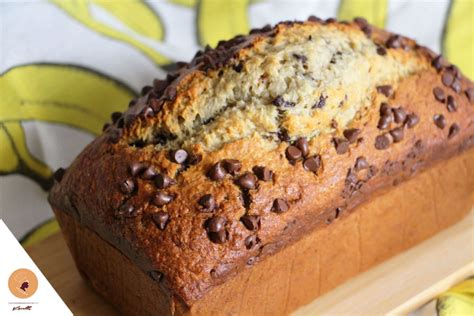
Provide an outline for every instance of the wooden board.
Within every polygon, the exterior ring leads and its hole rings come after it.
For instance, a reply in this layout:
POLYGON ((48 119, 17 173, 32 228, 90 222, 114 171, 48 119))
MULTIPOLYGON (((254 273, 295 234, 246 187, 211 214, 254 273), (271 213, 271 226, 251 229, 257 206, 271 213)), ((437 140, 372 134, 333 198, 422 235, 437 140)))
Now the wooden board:
MULTIPOLYGON (((438 294, 464 278, 474 274, 474 209, 464 220, 421 244, 360 275, 296 311, 293 315, 367 315, 382 314, 403 315, 427 302, 438 294)), ((61 235, 57 234, 32 247, 27 250, 40 269, 75 315, 117 315, 113 308, 86 286, 79 275, 61 235)))

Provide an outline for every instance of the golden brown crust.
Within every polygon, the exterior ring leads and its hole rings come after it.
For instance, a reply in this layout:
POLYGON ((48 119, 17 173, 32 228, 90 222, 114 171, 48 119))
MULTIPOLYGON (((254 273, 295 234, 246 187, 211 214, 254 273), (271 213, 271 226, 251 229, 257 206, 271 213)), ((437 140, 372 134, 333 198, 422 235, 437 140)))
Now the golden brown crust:
MULTIPOLYGON (((211 66, 186 66, 178 78, 172 76, 162 95, 154 99, 151 91, 101 136, 85 149, 51 191, 50 201, 53 206, 70 214, 123 252, 143 270, 155 276, 162 273, 160 282, 190 306, 211 289, 241 271, 249 260, 257 262, 298 240, 315 229, 366 200, 375 192, 411 177, 418 171, 440 160, 447 159, 472 146, 474 142, 474 108, 464 92, 474 86, 468 79, 459 76, 457 70, 444 65, 440 71, 430 65, 434 56, 427 49, 417 47, 413 41, 404 38, 402 48, 389 48, 390 54, 395 55, 400 63, 419 63, 422 69, 396 83, 393 94, 374 91, 370 96, 372 105, 360 120, 354 120, 342 130, 339 126, 323 137, 311 139, 308 144, 309 156, 317 156, 320 161, 316 172, 307 172, 302 161, 294 162, 288 160, 288 141, 277 142, 275 148, 269 148, 267 140, 258 134, 226 143, 216 150, 208 151, 199 144, 191 145, 186 151, 195 160, 191 163, 176 163, 175 148, 155 150, 156 143, 137 148, 128 144, 135 134, 147 131, 149 126, 164 126, 173 131, 180 130, 179 117, 183 112, 192 111, 192 107, 183 107, 183 99, 199 100, 198 90, 222 67, 236 56, 244 59, 267 38, 274 36, 277 42, 293 30, 297 32, 313 28, 337 28, 347 32, 361 32, 359 24, 323 24, 311 22, 282 24, 242 40, 245 44, 238 43, 236 48, 224 48, 232 54, 211 66), (154 181, 130 174, 130 166, 136 166, 138 161, 174 179, 177 183, 160 190, 154 181), (274 173, 271 181, 258 180, 255 189, 242 190, 236 181, 245 172, 252 172, 255 166, 265 166, 274 173), (385 101, 393 108, 402 107, 409 117, 385 130, 378 129, 381 117, 380 105, 385 101), (208 177, 209 169, 223 159, 238 159, 242 168, 234 175, 226 175, 222 180, 214 181, 208 177), (208 193, 213 197, 216 207, 211 211, 204 211, 198 200, 208 193), (245 215, 258 217, 255 231, 249 230, 240 219, 245 215), (359 129, 360 134, 352 145, 344 138, 344 131, 352 128, 359 129), (207 221, 217 216, 225 220, 224 228, 214 232, 207 221), (142 117, 129 114, 147 110, 152 105, 162 110, 154 116, 142 117), (442 81, 442 75, 448 72, 458 81, 447 88, 442 81), (274 205, 276 199, 282 199, 290 208, 280 213, 274 205), (445 117, 446 125, 442 130, 433 118, 441 114, 445 117), (356 162, 359 157, 364 157, 368 167, 357 171, 356 162), (445 95, 441 103, 434 95, 434 88, 440 88, 445 95), (249 236, 254 236, 249 248, 249 236), (163 206, 165 199, 173 200, 163 206)), ((376 45, 394 47, 398 39, 383 31, 373 29, 371 36, 376 45)))

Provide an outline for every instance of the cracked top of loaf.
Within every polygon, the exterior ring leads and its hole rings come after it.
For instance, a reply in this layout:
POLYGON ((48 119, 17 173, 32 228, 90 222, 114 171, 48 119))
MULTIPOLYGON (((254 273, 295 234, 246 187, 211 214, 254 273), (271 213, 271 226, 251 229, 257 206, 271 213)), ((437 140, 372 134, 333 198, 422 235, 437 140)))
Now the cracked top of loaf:
POLYGON ((315 229, 321 229, 349 213, 359 204, 440 160, 449 158, 474 144, 474 86, 456 67, 410 39, 374 28, 361 18, 349 23, 311 17, 306 22, 282 22, 275 26, 254 30, 247 36, 239 36, 198 53, 190 63, 177 63, 176 70, 143 90, 142 96, 132 101, 127 112, 112 114, 113 122, 104 126, 104 132, 81 153, 67 170, 59 170, 49 200, 55 209, 69 214, 120 250, 164 288, 190 305, 214 287, 315 229))

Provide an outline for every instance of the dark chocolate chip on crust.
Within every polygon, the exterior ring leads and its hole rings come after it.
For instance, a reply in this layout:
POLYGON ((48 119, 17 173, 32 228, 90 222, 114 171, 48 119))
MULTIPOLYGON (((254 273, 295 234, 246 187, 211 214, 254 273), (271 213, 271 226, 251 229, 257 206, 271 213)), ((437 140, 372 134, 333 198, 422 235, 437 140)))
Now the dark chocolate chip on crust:
POLYGON ((237 173, 241 170, 242 165, 240 161, 235 159, 226 159, 222 162, 225 170, 229 173, 233 175, 237 173))
POLYGON ((120 185, 120 190, 125 194, 130 194, 134 192, 136 187, 135 182, 131 179, 125 179, 120 185))
POLYGON ((141 178, 148 180, 152 180, 158 173, 154 167, 152 166, 151 166, 147 168, 141 173, 141 178))
POLYGON ((164 230, 169 221, 169 215, 166 213, 162 211, 158 211, 160 212, 155 213, 152 215, 152 219, 155 224, 160 230, 164 230))
POLYGON ((443 89, 439 87, 435 87, 433 90, 433 93, 436 100, 443 103, 445 102, 445 99, 446 97, 443 89))
POLYGON ((343 134, 344 136, 349 142, 351 144, 356 142, 361 132, 361 130, 356 128, 350 128, 352 129, 347 129, 343 131, 343 134))
POLYGON ((171 202, 174 198, 174 196, 160 191, 161 192, 157 192, 157 194, 153 197, 152 202, 154 205, 158 206, 162 206, 167 204, 171 202))
POLYGON ((404 128, 402 127, 398 127, 394 129, 393 128, 390 132, 391 137, 392 136, 394 142, 396 143, 402 141, 404 137, 404 128))
POLYGON ((380 46, 378 47, 377 47, 376 51, 378 55, 385 56, 387 54, 387 50, 384 47, 380 46))
POLYGON ((163 189, 175 184, 176 184, 176 181, 170 177, 165 174, 157 174, 154 179, 155 186, 160 189, 163 189))
POLYGON ((447 108, 449 112, 455 112, 457 109, 457 104, 453 96, 449 95, 447 98, 447 108))
POLYGON ((459 79, 455 79, 451 86, 451 87, 456 93, 460 93, 462 88, 461 87, 461 83, 459 79))
POLYGON ((272 211, 276 213, 282 213, 288 211, 289 207, 289 206, 286 200, 279 198, 278 198, 274 200, 272 207, 272 211))
POLYGON ((451 72, 445 71, 442 76, 441 80, 444 86, 449 87, 453 84, 454 80, 455 79, 453 74, 451 72))
POLYGON ((123 132, 122 129, 114 127, 108 130, 108 136, 109 140, 113 143, 117 143, 122 135, 123 132))
POLYGON ((135 177, 136 176, 140 175, 146 168, 146 165, 142 163, 138 162, 134 162, 136 163, 132 163, 129 167, 129 171, 131 175, 135 177))
POLYGON ((303 165, 304 169, 311 172, 317 172, 319 169, 321 165, 321 156, 317 155, 316 156, 310 157, 304 160, 303 165))
POLYGON ((448 138, 449 139, 453 138, 455 136, 459 133, 460 129, 460 127, 457 123, 453 123, 450 127, 449 129, 448 138))
POLYGON ((333 143, 334 143, 337 154, 344 154, 348 152, 349 148, 349 141, 345 139, 341 138, 333 138, 333 143))
POLYGON ((124 217, 128 218, 135 217, 137 214, 137 212, 134 206, 130 203, 126 202, 121 206, 116 214, 116 216, 120 217, 124 217))
POLYGON ((470 103, 473 104, 474 102, 474 88, 469 88, 465 90, 465 94, 470 103))
POLYGON ((205 226, 206 230, 209 232, 218 232, 224 230, 226 222, 226 219, 222 217, 218 216, 213 216, 206 221, 205 226))
POLYGON ((392 94, 393 90, 391 85, 381 85, 376 87, 378 93, 380 93, 387 97, 390 97, 392 94))
POLYGON ((273 176, 273 170, 272 172, 269 168, 262 166, 254 166, 252 170, 259 180, 265 181, 267 182, 272 180, 273 176))
POLYGON ((257 245, 259 241, 258 239, 259 238, 254 235, 247 236, 244 242, 247 249, 251 249, 256 245, 257 245))
POLYGON ((182 149, 178 149, 178 150, 171 151, 170 154, 171 161, 180 164, 184 163, 188 157, 188 152, 182 149))
POLYGON ((377 127, 382 130, 388 128, 392 122, 393 120, 393 115, 391 111, 384 114, 382 114, 378 122, 377 127))
POLYGON ((406 118, 407 114, 405 110, 401 107, 397 107, 399 108, 394 108, 392 109, 395 123, 397 123, 399 124, 404 122, 406 118))
POLYGON ((198 200, 198 204, 201 206, 200 210, 204 212, 212 212, 216 207, 216 205, 214 197, 210 194, 205 194, 198 200))
POLYGON ((365 157, 361 156, 357 158, 354 167, 356 172, 357 171, 363 170, 369 168, 369 164, 366 159, 365 157))
POLYGON ((54 172, 53 177, 55 181, 59 183, 62 179, 66 171, 65 169, 60 167, 61 168, 59 168, 54 172))
POLYGON ((260 225, 260 220, 258 216, 249 215, 245 215, 240 218, 240 219, 244 226, 249 230, 254 231, 258 229, 260 225))
POLYGON ((208 174, 207 174, 210 179, 215 181, 222 180, 225 176, 227 173, 223 166, 221 162, 218 162, 212 166, 208 172, 208 174))
POLYGON ((433 59, 431 63, 432 66, 438 71, 440 71, 443 67, 443 60, 442 55, 439 55, 433 59))
POLYGON ((155 281, 157 281, 158 282, 163 280, 163 273, 160 272, 155 270, 153 270, 149 272, 150 277, 155 281))
POLYGON ((412 128, 419 123, 419 117, 414 113, 410 113, 412 114, 408 114, 406 119, 405 124, 406 124, 408 128, 412 128))
POLYGON ((388 148, 390 145, 390 141, 389 137, 385 134, 383 134, 378 136, 377 136, 375 140, 375 148, 379 150, 383 150, 388 148))
POLYGON ((399 35, 391 35, 385 43, 387 48, 392 48, 396 49, 402 47, 402 43, 401 38, 399 35))
POLYGON ((249 172, 245 172, 245 173, 238 177, 236 181, 236 184, 243 189, 251 190, 256 188, 257 181, 258 181, 256 177, 253 173, 249 172))
POLYGON ((444 115, 440 114, 437 114, 433 116, 433 119, 435 124, 438 128, 443 129, 445 128, 446 124, 447 123, 445 118, 444 115))
POLYGON ((309 145, 307 139, 303 137, 301 137, 296 141, 294 145, 299 149, 304 157, 306 157, 309 153, 309 145))
POLYGON ((303 155, 300 149, 297 147, 293 145, 289 145, 291 146, 288 146, 285 152, 287 159, 291 161, 296 161, 302 158, 303 156, 303 155))

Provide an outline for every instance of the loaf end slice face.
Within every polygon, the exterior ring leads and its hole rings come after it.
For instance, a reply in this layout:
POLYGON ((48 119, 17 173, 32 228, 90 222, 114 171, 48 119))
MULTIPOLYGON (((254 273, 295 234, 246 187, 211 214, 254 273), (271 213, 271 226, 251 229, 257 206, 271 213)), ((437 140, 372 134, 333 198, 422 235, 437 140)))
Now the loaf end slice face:
POLYGON ((113 115, 113 122, 105 127, 104 133, 85 149, 64 174, 59 172, 49 200, 54 208, 64 211, 117 248, 164 288, 190 306, 211 289, 313 231, 324 227, 349 214, 358 205, 434 164, 464 151, 474 144, 474 85, 454 66, 412 40, 374 28, 360 18, 348 24, 311 18, 304 22, 285 22, 219 43, 218 48, 198 52, 190 63, 178 63, 176 71, 144 88, 142 96, 132 101, 127 111, 113 115))

